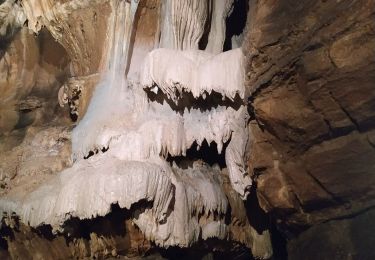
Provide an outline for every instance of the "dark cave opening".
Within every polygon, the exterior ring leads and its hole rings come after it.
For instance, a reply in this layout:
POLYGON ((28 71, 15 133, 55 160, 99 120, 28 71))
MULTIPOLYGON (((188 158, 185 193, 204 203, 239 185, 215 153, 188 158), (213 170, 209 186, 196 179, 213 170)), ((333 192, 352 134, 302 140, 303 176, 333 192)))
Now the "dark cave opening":
POLYGON ((232 49, 233 48, 232 43, 232 37, 235 36, 240 36, 243 32, 245 28, 247 19, 247 15, 249 8, 249 1, 243 0, 235 0, 230 10, 226 19, 226 31, 223 51, 227 51, 232 49))
POLYGON ((186 156, 170 156, 168 153, 167 160, 171 165, 174 161, 180 168, 185 169, 193 166, 193 162, 201 160, 206 163, 211 167, 215 165, 219 166, 222 169, 226 167, 225 156, 225 151, 227 146, 229 142, 223 144, 223 148, 221 153, 219 154, 217 149, 217 145, 214 141, 209 145, 205 139, 198 150, 198 145, 195 141, 193 144, 186 152, 186 156))

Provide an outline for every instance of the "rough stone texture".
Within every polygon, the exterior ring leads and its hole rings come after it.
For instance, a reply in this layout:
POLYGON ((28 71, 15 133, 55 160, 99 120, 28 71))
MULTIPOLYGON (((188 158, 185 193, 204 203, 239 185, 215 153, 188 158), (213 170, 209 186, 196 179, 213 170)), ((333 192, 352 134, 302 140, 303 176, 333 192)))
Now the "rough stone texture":
POLYGON ((373 248, 375 242, 374 237, 375 228, 373 221, 375 215, 374 208, 361 214, 352 216, 348 218, 333 220, 322 224, 318 224, 302 234, 288 245, 289 252, 289 259, 367 259, 373 259, 375 255, 373 248))
MULTIPOLYGON (((112 213, 104 217, 91 221, 81 221, 74 219, 66 224, 66 232, 57 235, 53 235, 49 226, 42 226, 36 229, 30 227, 18 222, 16 219, 8 219, 6 223, 2 222, 0 228, 11 235, 12 239, 8 241, 8 256, 12 259, 89 259, 100 259, 114 257, 125 254, 129 257, 138 257, 142 255, 151 248, 151 244, 145 238, 136 226, 128 219, 129 213, 114 206, 112 213)), ((3 251, 5 260, 6 253, 3 251)))
MULTIPOLYGON (((250 95, 249 104, 254 120, 250 123, 254 138, 248 167, 257 181, 257 192, 262 208, 271 214, 281 231, 290 238, 297 234, 306 227, 337 217, 343 217, 373 206, 375 202, 374 190, 375 180, 374 120, 375 112, 375 18, 375 2, 371 0, 315 1, 260 1, 250 1, 249 21, 245 41, 245 53, 248 57, 247 76, 247 84, 250 95)), ((321 240, 319 230, 309 235, 309 239, 321 240)), ((304 256, 306 251, 298 249, 304 256)), ((317 245, 314 250, 321 250, 317 245)))
POLYGON ((24 11, 28 21, 28 27, 36 33, 38 33, 44 25, 49 30, 54 39, 60 43, 66 50, 71 61, 70 71, 73 76, 86 76, 97 72, 102 65, 102 52, 106 36, 107 18, 111 11, 109 1, 87 0, 81 1, 73 0, 69 1, 61 0, 52 1, 46 0, 23 1, 24 11))
POLYGON ((0 60, 1 72, 0 88, 1 94, 0 99, 0 176, 1 194, 7 193, 8 189, 14 189, 18 186, 28 182, 32 183, 36 175, 41 175, 40 181, 70 165, 70 138, 69 129, 70 121, 65 110, 59 107, 56 97, 59 88, 68 75, 67 68, 69 60, 64 50, 51 36, 48 31, 42 30, 36 38, 28 29, 24 28, 14 34, 11 43, 6 43, 1 52, 0 60))

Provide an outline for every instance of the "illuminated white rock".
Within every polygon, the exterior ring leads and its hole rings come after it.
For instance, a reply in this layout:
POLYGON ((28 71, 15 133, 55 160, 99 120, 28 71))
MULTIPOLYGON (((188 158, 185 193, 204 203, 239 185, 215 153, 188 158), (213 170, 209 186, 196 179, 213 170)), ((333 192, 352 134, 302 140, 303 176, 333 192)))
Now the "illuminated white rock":
MULTIPOLYGON (((245 166, 247 144, 249 136, 247 125, 247 110, 245 105, 244 70, 244 56, 240 48, 221 53, 225 32, 223 16, 232 2, 228 0, 214 5, 215 23, 220 23, 209 37, 218 41, 216 45, 207 45, 210 52, 198 50, 199 42, 204 32, 209 8, 209 1, 168 0, 164 2, 160 46, 169 48, 154 49, 146 57, 142 67, 133 69, 140 72, 139 79, 135 76, 128 80, 126 73, 131 57, 131 39, 138 1, 120 1, 112 0, 111 5, 113 10, 108 23, 106 43, 108 47, 104 55, 103 71, 86 113, 73 131, 72 138, 74 165, 27 194, 10 193, 0 199, 0 210, 19 215, 22 221, 34 227, 47 223, 58 229, 71 217, 85 219, 108 214, 113 203, 128 209, 138 202, 147 201, 151 207, 135 209, 133 220, 147 238, 162 246, 189 246, 201 239, 215 238, 227 239, 230 233, 230 227, 224 219, 229 209, 229 202, 219 179, 220 169, 209 166, 195 159, 193 166, 183 169, 175 165, 171 166, 168 160, 176 156, 184 156, 196 143, 199 150, 205 140, 209 145, 216 143, 218 154, 225 153, 225 160, 232 187, 241 199, 246 199, 252 183, 245 166), (223 100, 217 104, 208 104, 208 108, 200 109, 198 99, 209 100, 212 94, 220 94, 223 100), (179 103, 186 93, 193 95, 192 107, 182 107, 179 103), (161 103, 151 101, 145 89, 168 99, 161 103), (180 110, 170 106, 167 100, 179 105, 180 110)), ((63 4, 40 0, 36 1, 24 0, 24 11, 29 20, 29 27, 37 32, 41 25, 46 25, 57 40, 62 37, 57 25, 49 24, 54 19, 67 16, 71 11, 97 1, 69 1, 63 4)), ((67 103, 66 97, 61 90, 59 97, 61 104, 67 103)), ((269 240, 269 234, 256 239, 269 240)), ((267 254, 268 246, 261 254, 267 254)))
POLYGON ((237 94, 243 99, 245 94, 244 81, 244 57, 240 48, 215 55, 202 51, 180 51, 168 49, 156 49, 148 54, 145 60, 141 74, 140 81, 142 85, 152 88, 156 85, 170 98, 177 102, 177 93, 182 93, 182 91, 191 92, 195 98, 202 96, 205 92, 209 94, 214 91, 233 100, 237 94))

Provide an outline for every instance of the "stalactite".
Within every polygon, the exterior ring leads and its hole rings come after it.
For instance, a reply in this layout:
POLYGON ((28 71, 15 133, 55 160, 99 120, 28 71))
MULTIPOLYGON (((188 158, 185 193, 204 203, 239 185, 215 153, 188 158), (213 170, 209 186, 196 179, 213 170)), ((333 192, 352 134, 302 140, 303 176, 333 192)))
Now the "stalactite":
MULTIPOLYGON (((198 0, 164 1, 162 12, 160 48, 148 52, 141 68, 134 68, 140 75, 135 74, 129 79, 126 74, 131 60, 131 47, 137 16, 138 1, 110 0, 112 11, 107 24, 106 50, 103 54, 100 78, 86 112, 72 132, 72 148, 73 166, 63 171, 24 196, 12 193, 0 198, 0 209, 11 215, 14 211, 22 221, 36 227, 45 224, 51 225, 54 231, 62 231, 66 222, 72 218, 89 219, 108 214, 113 204, 128 209, 140 202, 147 201, 152 207, 135 210, 132 220, 148 239, 163 247, 175 246, 188 247, 202 239, 206 240, 210 238, 229 239, 237 226, 226 219, 231 206, 227 197, 228 190, 223 185, 223 171, 196 158, 186 169, 168 161, 167 157, 186 156, 187 151, 193 147, 199 149, 206 141, 208 145, 216 145, 218 154, 223 154, 228 173, 225 178, 229 178, 232 189, 238 193, 236 198, 246 200, 252 182, 246 171, 245 162, 248 137, 244 82, 244 56, 240 48, 222 53, 225 31, 223 20, 231 1, 214 4, 214 17, 212 21, 212 1, 198 0), (199 44, 209 21, 216 26, 210 37, 207 51, 198 50, 199 44), (222 100, 217 103, 206 102, 204 110, 198 100, 213 95, 219 96, 222 100), (152 101, 146 91, 155 92, 156 96, 166 98, 162 102, 152 101), (188 105, 179 103, 186 95, 193 95, 188 105)), ((37 31, 42 24, 47 26, 57 40, 73 42, 72 48, 79 48, 67 31, 66 18, 71 11, 85 6, 89 1, 58 4, 40 0, 40 10, 30 1, 25 1, 25 10, 30 23, 29 27, 37 31)), ((255 239, 269 241, 269 234, 260 235, 247 231, 245 237, 238 240, 249 245, 255 239)), ((69 101, 65 85, 59 93, 59 101, 62 106, 69 101)), ((267 244, 261 255, 269 255, 267 244)), ((86 77, 77 77, 74 82, 83 81, 86 77)))
POLYGON ((161 47, 182 50, 189 50, 187 49, 197 50, 199 46, 199 42, 204 32, 206 21, 208 17, 209 0, 183 0, 179 1, 167 0, 164 3, 164 18, 162 32, 161 47))

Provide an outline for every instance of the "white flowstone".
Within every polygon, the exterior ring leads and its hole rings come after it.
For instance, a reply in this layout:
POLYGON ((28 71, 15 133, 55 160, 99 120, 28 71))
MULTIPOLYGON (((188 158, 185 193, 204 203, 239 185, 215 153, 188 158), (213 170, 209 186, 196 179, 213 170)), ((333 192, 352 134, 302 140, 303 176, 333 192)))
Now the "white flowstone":
MULTIPOLYGON (((211 1, 189 0, 168 0, 164 2, 161 45, 172 49, 156 49, 148 54, 140 71, 140 78, 129 81, 125 74, 129 61, 129 47, 138 1, 123 1, 111 0, 112 12, 109 22, 107 43, 108 49, 105 54, 102 78, 97 86, 85 115, 73 131, 72 138, 74 165, 27 194, 10 194, 0 199, 0 210, 10 214, 17 213, 22 221, 35 227, 44 224, 49 224, 58 229, 71 217, 82 219, 105 215, 110 212, 111 205, 118 203, 120 207, 129 209, 138 202, 147 201, 153 204, 151 208, 139 209, 133 220, 147 238, 162 246, 189 246, 200 238, 207 239, 213 237, 224 239, 228 236, 228 227, 224 220, 228 209, 228 200, 218 179, 219 170, 195 161, 192 167, 185 169, 170 165, 165 158, 169 156, 184 156, 195 142, 199 148, 205 140, 208 144, 215 142, 219 153, 223 153, 224 144, 228 144, 224 155, 232 187, 245 200, 252 184, 245 168, 245 152, 248 139, 246 107, 240 103, 238 108, 217 104, 205 110, 195 107, 176 112, 167 102, 159 103, 150 101, 143 88, 148 88, 158 95, 164 94, 176 104, 183 92, 190 92, 196 100, 201 97, 205 99, 214 92, 233 101, 238 95, 243 101, 245 97, 244 80, 244 56, 240 48, 216 55, 197 48, 204 31, 211 1), (94 155, 85 160, 90 152, 94 155)), ((91 1, 72 1, 51 6, 53 2, 24 0, 24 9, 33 30, 39 31, 39 17, 47 19, 57 14, 66 15, 75 8, 82 8, 91 1), (35 16, 47 6, 49 11, 40 16, 35 16), (40 9, 34 8, 37 1, 40 9)), ((230 1, 224 5, 216 6, 216 20, 222 22, 221 17, 230 1)), ((217 30, 218 38, 222 38, 222 23, 217 30)), ((60 92, 60 102, 64 103, 66 98, 60 92)), ((213 53, 218 52, 219 47, 212 47, 213 53)))
POLYGON ((184 50, 188 49, 193 50, 198 50, 199 43, 205 30, 206 22, 208 18, 209 10, 209 0, 164 0, 162 8, 162 25, 160 47, 180 50, 184 50))
POLYGON ((210 94, 214 91, 233 100, 237 94, 243 99, 245 94, 244 81, 244 56, 240 48, 215 55, 202 51, 181 51, 166 49, 156 49, 149 53, 145 60, 140 78, 141 85, 153 88, 155 84, 172 100, 177 101, 177 93, 182 93, 182 91, 191 92, 196 99, 206 93, 210 94))

